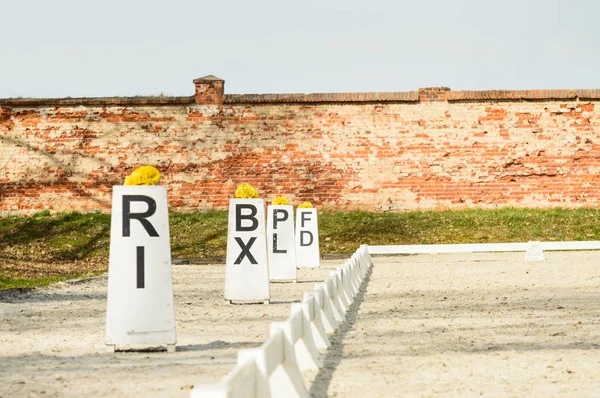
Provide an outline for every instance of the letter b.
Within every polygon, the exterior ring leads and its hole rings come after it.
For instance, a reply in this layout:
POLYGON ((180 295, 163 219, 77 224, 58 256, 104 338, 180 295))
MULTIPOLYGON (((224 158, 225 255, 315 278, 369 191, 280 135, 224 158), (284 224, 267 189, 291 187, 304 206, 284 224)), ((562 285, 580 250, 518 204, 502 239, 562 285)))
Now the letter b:
POLYGON ((247 204, 236 204, 236 231, 244 232, 248 232, 253 231, 257 229, 259 223, 256 217, 258 210, 255 205, 247 204), (242 220, 247 220, 251 222, 251 226, 242 226, 242 220), (242 214, 242 210, 250 210, 250 214, 242 214))

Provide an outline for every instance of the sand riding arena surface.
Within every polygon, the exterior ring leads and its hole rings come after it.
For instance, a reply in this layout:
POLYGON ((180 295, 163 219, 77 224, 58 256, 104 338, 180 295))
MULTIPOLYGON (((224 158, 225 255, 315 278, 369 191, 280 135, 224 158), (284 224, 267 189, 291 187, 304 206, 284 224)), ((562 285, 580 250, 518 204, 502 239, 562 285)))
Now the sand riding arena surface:
MULTIPOLYGON (((600 252, 547 252, 545 262, 524 262, 524 253, 496 253, 373 257, 375 264, 340 330, 334 336, 322 370, 304 375, 313 396, 361 397, 408 396, 596 397, 600 396, 600 252)), ((25 293, 0 295, 0 397, 126 396, 131 397, 188 396, 193 385, 217 382, 234 368, 239 349, 257 347, 267 339, 270 322, 284 320, 289 314, 291 303, 301 301, 302 291, 310 291, 343 261, 325 261, 320 270, 299 270, 299 283, 271 284, 272 305, 230 305, 223 300, 224 265, 173 265, 173 271, 178 342, 177 353, 168 354, 164 347, 108 354, 104 345, 106 276, 79 283, 62 283, 25 293)))

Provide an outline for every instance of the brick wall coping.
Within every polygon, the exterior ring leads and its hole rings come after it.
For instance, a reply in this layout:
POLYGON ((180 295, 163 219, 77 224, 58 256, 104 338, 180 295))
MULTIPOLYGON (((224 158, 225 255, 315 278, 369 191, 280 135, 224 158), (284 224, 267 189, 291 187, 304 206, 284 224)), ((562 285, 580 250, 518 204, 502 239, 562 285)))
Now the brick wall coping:
MULTIPOLYGON (((344 93, 288 94, 225 94, 224 99, 224 104, 267 103, 317 103, 388 102, 419 102, 419 91, 410 91, 406 92, 378 92, 344 93)), ((446 100, 450 102, 461 101, 504 101, 527 100, 562 100, 569 99, 600 100, 600 89, 546 90, 497 90, 475 91, 449 91, 445 87, 432 89, 444 91, 446 100)), ((164 96, 137 96, 135 97, 99 97, 63 98, 0 98, 0 106, 22 106, 26 107, 37 106, 118 105, 190 105, 195 103, 195 96, 170 97, 164 96)))
POLYGON ((540 100, 584 99, 595 100, 600 99, 600 89, 562 89, 560 90, 497 90, 475 91, 448 91, 446 97, 448 101, 475 101, 479 100, 483 101, 492 100, 540 100))
POLYGON ((410 91, 408 92, 366 92, 344 93, 322 93, 304 94, 300 93, 286 94, 233 94, 225 95, 225 103, 278 103, 282 102, 297 103, 312 103, 335 102, 417 102, 420 94, 416 91, 410 91))
POLYGON ((183 105, 187 105, 195 103, 195 96, 178 97, 157 96, 138 96, 134 97, 105 97, 53 98, 0 98, 0 106, 45 106, 49 105, 64 106, 89 105, 183 105))

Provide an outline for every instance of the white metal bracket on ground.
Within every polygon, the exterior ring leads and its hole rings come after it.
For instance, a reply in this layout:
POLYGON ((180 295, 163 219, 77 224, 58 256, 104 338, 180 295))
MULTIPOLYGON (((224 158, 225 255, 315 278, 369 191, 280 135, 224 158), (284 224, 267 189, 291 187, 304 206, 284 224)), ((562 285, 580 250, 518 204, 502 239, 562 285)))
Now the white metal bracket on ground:
POLYGON ((537 241, 530 241, 529 243, 528 241, 525 257, 525 261, 544 261, 545 259, 542 247, 541 242, 537 241))

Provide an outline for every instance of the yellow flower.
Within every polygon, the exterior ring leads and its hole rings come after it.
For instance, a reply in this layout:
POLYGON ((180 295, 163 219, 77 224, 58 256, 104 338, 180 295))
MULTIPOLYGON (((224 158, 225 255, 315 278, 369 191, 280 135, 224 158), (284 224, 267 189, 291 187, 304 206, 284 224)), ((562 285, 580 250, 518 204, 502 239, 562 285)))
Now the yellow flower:
POLYGON ((160 173, 155 167, 151 166, 141 166, 132 173, 139 175, 143 185, 155 185, 160 179, 160 173))
POLYGON ((279 196, 272 201, 272 205, 288 205, 289 203, 286 197, 284 196, 279 196))
POLYGON ((238 198, 242 198, 246 199, 253 198, 258 198, 258 192, 252 185, 245 183, 238 185, 235 192, 235 197, 238 198))
POLYGON ((151 166, 142 166, 137 169, 133 171, 130 175, 126 177, 124 185, 155 185, 160 179, 160 172, 155 167, 151 166))
POLYGON ((309 202, 304 202, 300 204, 299 203, 298 208, 313 208, 313 205, 309 202))
POLYGON ((128 186, 141 185, 141 181, 138 175, 130 175, 125 178, 124 185, 128 186))

